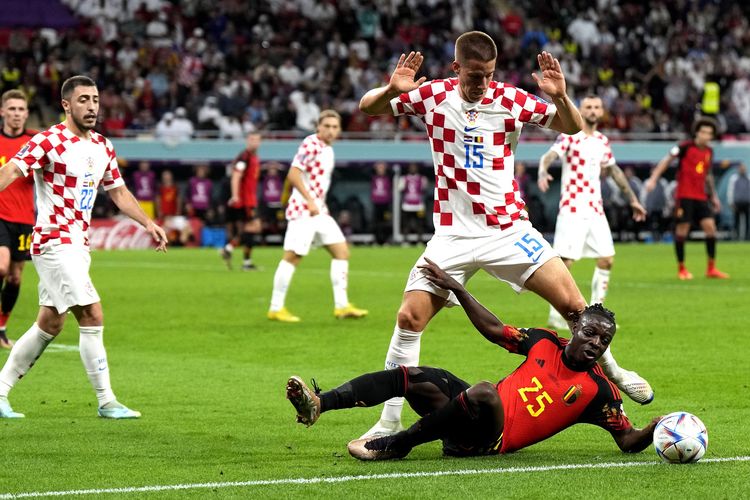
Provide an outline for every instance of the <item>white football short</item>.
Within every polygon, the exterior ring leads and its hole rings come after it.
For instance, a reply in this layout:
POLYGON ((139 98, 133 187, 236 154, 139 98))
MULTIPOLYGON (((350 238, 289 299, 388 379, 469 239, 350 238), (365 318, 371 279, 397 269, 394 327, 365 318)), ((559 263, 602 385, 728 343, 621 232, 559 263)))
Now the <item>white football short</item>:
POLYGON ((340 228, 333 218, 329 215, 321 214, 313 217, 302 217, 288 222, 283 247, 285 251, 291 251, 298 255, 303 256, 309 253, 311 246, 317 246, 321 245, 326 246, 335 244, 345 242, 346 240, 340 228))
POLYGON ((41 255, 32 255, 32 260, 39 276, 39 305, 53 307, 61 314, 65 313, 72 306, 83 306, 100 302, 100 298, 89 276, 89 271, 91 260, 90 253, 85 249, 71 245, 59 245, 46 251, 41 255))
POLYGON ((583 258, 597 258, 614 256, 615 252, 610 228, 605 215, 599 215, 588 218, 584 218, 573 214, 559 214, 556 223, 553 246, 555 250, 562 258, 576 260, 583 258))
POLYGON ((558 255, 538 231, 527 221, 517 221, 512 228, 486 236, 473 237, 453 236, 434 236, 428 243, 424 252, 410 272, 405 291, 423 290, 447 299, 447 307, 459 305, 454 294, 432 284, 418 267, 425 263, 426 256, 464 286, 476 272, 481 269, 497 279, 506 282, 518 293, 522 292, 526 281, 540 266, 558 255))

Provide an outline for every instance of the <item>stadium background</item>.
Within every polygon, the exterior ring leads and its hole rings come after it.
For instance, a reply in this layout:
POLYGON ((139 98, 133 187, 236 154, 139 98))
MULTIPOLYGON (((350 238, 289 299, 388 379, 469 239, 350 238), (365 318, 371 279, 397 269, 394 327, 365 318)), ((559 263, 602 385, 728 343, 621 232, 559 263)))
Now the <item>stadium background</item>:
MULTIPOLYGON (((326 387, 381 366, 406 274, 421 248, 357 248, 352 252, 351 296, 372 313, 358 324, 334 322, 326 296, 328 259, 321 251, 311 254, 288 297, 304 322, 291 328, 264 320, 279 248, 257 248, 254 260, 267 268, 255 273, 228 273, 214 252, 188 248, 159 257, 148 252, 94 252, 92 273, 107 310, 107 343, 117 391, 145 413, 143 420, 120 426, 93 418, 95 407, 77 354, 77 330, 71 321, 48 354, 13 394, 13 405, 29 415, 23 422, 2 422, 4 465, 0 470, 0 493, 90 490, 91 496, 103 496, 106 488, 144 487, 111 491, 114 496, 204 498, 209 492, 217 497, 366 498, 385 492, 401 498, 511 497, 739 498, 747 495, 747 351, 747 244, 720 244, 719 260, 733 278, 727 282, 676 283, 671 245, 620 245, 609 302, 623 328, 616 345, 619 360, 649 376, 658 398, 647 408, 626 404, 629 416, 640 426, 655 415, 681 410, 693 411, 707 423, 711 441, 706 459, 695 467, 658 467, 651 451, 624 457, 600 430, 581 425, 515 455, 462 461, 442 460, 437 444, 420 447, 407 461, 363 465, 346 456, 345 442, 373 424, 378 409, 333 414, 312 430, 295 425, 282 388, 287 375, 315 376, 326 387), (182 483, 204 485, 169 493, 182 483)), ((373 161, 386 160, 392 166, 419 162, 425 175, 432 177, 428 146, 418 124, 409 120, 369 119, 354 111, 362 92, 384 80, 401 50, 420 49, 426 54, 425 76, 446 76, 455 35, 470 28, 490 32, 500 49, 497 78, 536 91, 529 75, 540 47, 561 57, 576 99, 593 90, 603 97, 609 111, 603 130, 613 139, 615 155, 641 178, 686 132, 696 114, 715 115, 723 129, 713 168, 723 197, 729 172, 748 157, 750 120, 750 4, 725 1, 628 2, 608 1, 315 1, 5 0, 0 7, 0 86, 25 89, 32 97, 30 127, 44 128, 59 120, 59 84, 69 75, 86 72, 96 78, 101 92, 101 131, 112 136, 128 177, 142 159, 159 173, 169 168, 183 186, 196 164, 210 163, 219 205, 228 161, 242 149, 242 133, 259 129, 264 136, 261 161, 288 163, 316 108, 335 107, 345 115, 344 138, 335 145, 339 164, 331 194, 340 208, 361 208, 364 222, 355 234, 370 234, 369 182, 373 161), (189 139, 155 132, 167 113, 183 114, 195 128, 189 139)), ((461 310, 449 310, 435 319, 423 347, 423 361, 454 370, 468 380, 493 379, 517 365, 517 359, 489 351, 485 341, 472 333, 461 310)), ((484 275, 472 280, 472 293, 518 325, 540 325, 548 311, 533 294, 517 296, 484 275)), ((517 152, 534 180, 537 161, 555 137, 529 127, 517 152)), ((36 314, 35 273, 29 265, 11 328, 26 326, 36 314)), ((558 189, 554 186, 542 201, 547 232, 552 230, 558 189)), ((586 296, 593 263, 575 265, 573 275, 586 296)), ((688 245, 689 262, 702 265, 702 244, 688 245)), ((139 240, 134 233, 112 233, 112 246, 139 240)), ((730 237, 731 220, 725 210, 720 221, 723 237, 730 237)), ((614 237, 649 237, 626 227, 614 237)), ((105 198, 97 200, 108 222, 111 214, 105 198)))
MULTIPOLYGON (((422 73, 429 78, 448 76, 455 36, 465 30, 478 28, 492 35, 500 48, 496 77, 536 93, 531 76, 537 51, 548 50, 561 60, 571 96, 578 98, 592 92, 602 96, 607 112, 600 129, 614 141, 613 150, 622 167, 632 167, 635 178, 643 179, 674 142, 687 138, 692 120, 699 115, 715 116, 721 125, 722 140, 717 142, 714 169, 724 208, 717 221, 724 237, 731 237, 734 220, 726 196, 728 178, 750 152, 746 134, 750 127, 750 65, 747 4, 726 1, 658 2, 597 1, 509 2, 483 0, 331 1, 176 1, 82 0, 11 2, 0 13, 1 89, 21 88, 31 96, 29 126, 45 128, 59 119, 59 85, 73 73, 89 73, 97 82, 101 92, 100 131, 113 138, 128 180, 140 160, 148 161, 158 176, 164 169, 172 170, 184 199, 195 164, 209 163, 214 184, 214 214, 204 223, 221 228, 228 187, 225 167, 243 147, 243 134, 256 129, 265 137, 259 153, 266 166, 276 160, 285 169, 301 137, 313 131, 317 111, 331 106, 344 114, 343 139, 336 147, 338 166, 329 204, 337 218, 344 211, 352 241, 371 242, 375 221, 368 188, 372 166, 375 161, 387 161, 392 175, 415 161, 430 180, 432 166, 421 122, 407 117, 368 117, 356 111, 358 100, 365 91, 384 82, 401 51, 421 50, 426 58, 422 73), (190 121, 187 133, 172 126, 174 117, 190 121)), ((559 190, 556 185, 544 195, 535 186, 537 160, 555 138, 549 131, 527 127, 516 155, 529 172, 526 196, 534 223, 546 233, 552 233, 559 190)), ((605 188, 607 211, 616 240, 655 240, 669 228, 666 219, 657 227, 629 223, 626 206, 612 182, 605 188)), ((111 216, 113 207, 100 199, 98 216, 111 216)), ((206 243, 218 244, 222 233, 219 229, 206 243)), ((398 224, 390 241, 402 241, 398 224)), ((400 212, 396 189, 393 213, 400 212)), ((425 218, 426 232, 431 230, 430 216, 425 218)), ((424 193, 430 207, 431 187, 424 193)), ((280 242, 278 233, 266 241, 280 242)))

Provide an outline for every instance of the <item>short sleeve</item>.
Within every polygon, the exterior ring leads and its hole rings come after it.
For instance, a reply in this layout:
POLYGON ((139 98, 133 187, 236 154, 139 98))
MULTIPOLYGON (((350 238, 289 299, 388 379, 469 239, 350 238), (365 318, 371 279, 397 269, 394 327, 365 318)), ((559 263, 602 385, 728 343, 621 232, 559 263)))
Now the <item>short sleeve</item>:
POLYGON ((291 163, 291 167, 295 167, 305 172, 311 171, 317 160, 317 158, 321 151, 320 147, 312 139, 313 135, 304 140, 299 147, 291 163))
POLYGON ((504 325, 502 334, 502 338, 498 344, 511 353, 526 355, 530 352, 531 348, 539 342, 543 340, 548 340, 559 346, 563 344, 553 331, 535 328, 529 329, 521 329, 508 325, 504 325))
POLYGON ((104 172, 101 183, 105 191, 107 191, 124 185, 124 181, 120 172, 119 169, 114 148, 110 141, 108 139, 105 143, 106 151, 109 159, 108 164, 104 172))
POLYGON ((608 140, 605 143, 604 154, 602 160, 602 166, 606 167, 610 167, 616 164, 616 161, 612 151, 611 146, 608 140))
POLYGON ((503 105, 510 108, 511 112, 520 122, 532 124, 547 128, 550 126, 557 110, 555 105, 535 95, 529 93, 519 88, 513 87, 505 90, 503 97, 503 105))
POLYGON ((674 145, 670 150, 669 152, 670 156, 675 157, 679 156, 681 148, 680 145, 674 145))
POLYGON ((595 373, 600 369, 596 368, 593 373, 589 372, 592 376, 593 380, 597 383, 598 391, 596 395, 586 408, 578 421, 585 423, 589 423, 603 428, 611 432, 620 432, 629 429, 632 425, 624 411, 621 397, 619 392, 612 382, 607 379, 602 372, 595 373))
POLYGON ((24 176, 28 176, 31 171, 42 168, 48 163, 47 154, 52 148, 52 145, 44 133, 37 134, 18 151, 15 156, 16 163, 24 176))
POLYGON ((245 171, 247 167, 247 163, 243 160, 239 160, 234 163, 234 164, 233 168, 238 171, 240 172, 244 172, 245 171))
POLYGON ((555 142, 549 150, 557 153, 558 157, 563 158, 569 147, 573 138, 569 135, 563 134, 559 134, 555 142))
POLYGON ((454 87, 444 80, 427 81, 419 87, 407 93, 403 93, 399 96, 391 100, 390 105, 395 116, 406 115, 410 115, 422 117, 429 111, 446 99, 448 90, 454 87))

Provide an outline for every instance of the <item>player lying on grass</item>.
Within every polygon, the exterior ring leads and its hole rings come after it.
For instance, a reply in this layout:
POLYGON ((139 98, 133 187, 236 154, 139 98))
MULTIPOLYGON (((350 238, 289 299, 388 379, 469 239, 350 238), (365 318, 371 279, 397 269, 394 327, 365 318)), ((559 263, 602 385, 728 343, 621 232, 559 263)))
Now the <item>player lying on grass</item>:
POLYGON ((351 454, 360 460, 382 460, 405 457, 416 445, 442 439, 444 454, 454 456, 485 455, 512 452, 546 439, 576 423, 590 423, 608 430, 623 452, 640 452, 651 443, 654 428, 659 419, 655 418, 643 429, 634 428, 623 411, 621 397, 616 387, 604 374, 596 362, 610 344, 615 333, 614 314, 599 304, 588 306, 574 325, 570 340, 559 338, 554 332, 543 329, 520 329, 504 324, 469 293, 463 286, 428 259, 422 270, 433 283, 454 293, 475 327, 485 338, 511 352, 526 356, 526 360, 512 373, 495 384, 485 381, 471 385, 443 369, 427 367, 405 367, 362 375, 333 390, 321 393, 315 385, 313 392, 298 376, 291 377, 287 383, 287 397, 297 411, 297 421, 309 426, 315 423, 322 412, 347 408, 376 406, 392 397, 404 397, 421 418, 408 429, 389 436, 372 436, 352 441, 348 447, 351 454))

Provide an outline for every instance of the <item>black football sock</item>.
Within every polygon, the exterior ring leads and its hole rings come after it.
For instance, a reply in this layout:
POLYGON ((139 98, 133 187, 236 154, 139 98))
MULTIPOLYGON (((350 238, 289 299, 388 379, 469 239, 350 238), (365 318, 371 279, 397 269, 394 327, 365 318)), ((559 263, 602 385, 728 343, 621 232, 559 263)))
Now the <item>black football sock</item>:
POLYGON ((675 250, 678 262, 680 264, 684 263, 685 257, 685 241, 684 237, 676 236, 674 242, 675 246, 675 250))
POLYGON ((444 406, 428 414, 416 422, 408 429, 395 435, 395 441, 392 446, 404 448, 412 448, 420 444, 432 441, 446 436, 454 429, 463 425, 471 425, 472 421, 478 419, 478 414, 468 405, 466 390, 444 406))
POLYGON ((0 310, 7 315, 12 311, 19 295, 20 286, 16 284, 6 281, 0 294, 0 310))
POLYGON ((369 407, 377 405, 394 397, 403 397, 406 391, 407 381, 406 368, 400 367, 396 369, 387 370, 366 374, 355 378, 335 389, 323 393, 319 396, 321 401, 321 412, 354 407, 354 406, 369 407))
POLYGON ((709 259, 714 260, 716 255, 716 238, 714 237, 709 237, 711 238, 706 238, 705 241, 706 251, 709 259))

